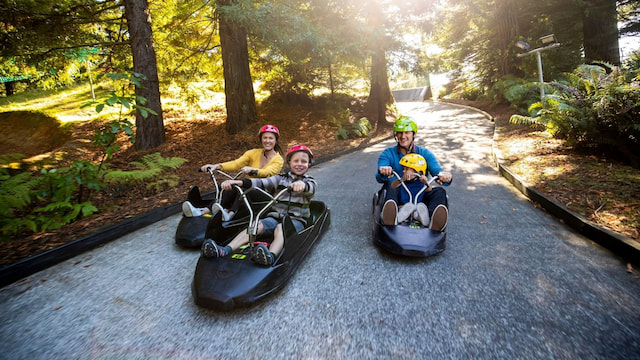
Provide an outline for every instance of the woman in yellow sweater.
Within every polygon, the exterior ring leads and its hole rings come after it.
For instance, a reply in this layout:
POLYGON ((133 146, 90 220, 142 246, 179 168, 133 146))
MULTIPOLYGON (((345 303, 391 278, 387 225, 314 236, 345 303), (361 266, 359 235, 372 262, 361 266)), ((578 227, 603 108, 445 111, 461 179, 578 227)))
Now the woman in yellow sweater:
MULTIPOLYGON (((229 173, 238 171, 242 171, 248 178, 263 178, 272 176, 280 173, 282 169, 284 162, 281 149, 278 143, 279 137, 279 132, 278 128, 272 125, 264 125, 259 132, 259 139, 263 148, 252 149, 247 151, 238 159, 222 163, 214 164, 206 164, 201 167, 201 171, 205 172, 209 169, 214 170, 220 170, 229 173)), ((237 193, 233 190, 226 190, 222 192, 221 204, 215 203, 212 206, 218 207, 222 213, 224 221, 228 221, 237 210, 235 203, 237 193)), ((199 216, 211 212, 210 208, 196 208, 188 201, 184 201, 182 208, 186 217, 199 216)))

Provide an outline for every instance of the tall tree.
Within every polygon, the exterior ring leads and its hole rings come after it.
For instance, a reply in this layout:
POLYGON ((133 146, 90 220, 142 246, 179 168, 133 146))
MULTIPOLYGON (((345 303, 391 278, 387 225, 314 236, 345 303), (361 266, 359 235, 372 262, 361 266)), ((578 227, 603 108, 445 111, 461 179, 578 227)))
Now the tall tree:
POLYGON ((229 134, 235 134, 251 123, 257 121, 257 112, 255 102, 255 98, 249 64, 247 37, 247 30, 233 19, 228 12, 237 0, 216 0, 219 25, 219 30, 224 71, 226 107, 227 111, 226 129, 229 134))
POLYGON ((134 71, 144 75, 145 79, 142 80, 142 86, 136 86, 135 92, 137 96, 146 99, 145 106, 153 110, 156 114, 149 113, 147 117, 143 116, 140 110, 136 111, 136 140, 135 145, 137 149, 148 149, 156 147, 165 142, 165 136, 160 98, 158 74, 151 26, 151 19, 147 0, 125 0, 124 4, 130 38, 130 43, 133 57, 134 71))
POLYGON ((584 47, 585 62, 589 63, 595 61, 605 61, 614 65, 620 65, 620 53, 618 39, 619 35, 617 26, 618 20, 616 6, 616 0, 584 0, 583 21, 584 47))
POLYGON ((376 0, 370 2, 367 14, 367 23, 372 30, 369 41, 371 60, 371 81, 370 90, 367 102, 368 111, 370 118, 374 124, 374 131, 387 127, 386 116, 386 110, 388 106, 393 104, 395 101, 391 92, 388 79, 387 61, 385 52, 388 41, 384 25, 384 14, 380 2, 376 0))
POLYGON ((497 68, 497 76, 503 77, 517 72, 513 55, 513 43, 519 34, 519 24, 517 15, 517 11, 514 0, 495 1, 495 19, 497 27, 497 34, 496 38, 497 52, 496 62, 497 68))

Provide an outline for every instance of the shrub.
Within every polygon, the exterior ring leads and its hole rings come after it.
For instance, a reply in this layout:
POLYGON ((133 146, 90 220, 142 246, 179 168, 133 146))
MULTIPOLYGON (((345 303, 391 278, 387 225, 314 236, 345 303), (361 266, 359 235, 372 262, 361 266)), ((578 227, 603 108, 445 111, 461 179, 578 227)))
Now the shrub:
POLYGON ((637 167, 640 165, 640 107, 640 84, 636 80, 631 81, 621 68, 592 65, 583 65, 567 76, 566 83, 552 83, 554 92, 545 97, 544 103, 538 102, 531 105, 529 109, 529 116, 513 115, 511 121, 515 123, 541 124, 545 126, 548 132, 559 138, 566 139, 569 144, 582 148, 603 151, 620 158, 637 167))
POLYGON ((337 117, 331 116, 330 118, 331 122, 337 126, 338 128, 334 134, 335 139, 342 138, 344 141, 350 138, 361 138, 370 136, 370 131, 372 130, 372 126, 366 117, 363 117, 355 121, 351 121, 351 113, 349 109, 345 109, 337 117))

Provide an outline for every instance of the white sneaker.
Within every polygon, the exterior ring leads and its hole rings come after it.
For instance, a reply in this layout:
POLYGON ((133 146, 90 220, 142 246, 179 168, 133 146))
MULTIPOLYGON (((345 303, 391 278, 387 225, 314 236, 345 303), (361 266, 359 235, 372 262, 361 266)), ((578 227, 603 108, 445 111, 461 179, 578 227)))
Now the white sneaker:
POLYGON ((427 206, 423 203, 419 203, 418 202, 416 211, 417 213, 417 218, 421 223, 424 226, 429 226, 430 224, 430 219, 427 206))
POLYGON ((197 217, 202 215, 202 210, 193 206, 189 201, 185 201, 182 205, 182 210, 185 216, 188 217, 197 217))
POLYGON ((213 208, 217 208, 221 213, 223 221, 228 221, 232 218, 231 217, 227 211, 218 203, 214 203, 212 207, 212 209, 213 211, 213 208))
POLYGON ((397 215, 398 211, 396 201, 389 199, 384 203, 381 216, 383 225, 397 225, 397 215))
POLYGON ((400 206, 397 217, 397 223, 401 223, 409 218, 412 214, 414 210, 415 209, 413 204, 409 203, 408 203, 401 206, 400 206))
POLYGON ((436 208, 433 213, 429 227, 433 230, 438 231, 443 231, 447 224, 448 220, 448 210, 444 205, 440 204, 436 208))

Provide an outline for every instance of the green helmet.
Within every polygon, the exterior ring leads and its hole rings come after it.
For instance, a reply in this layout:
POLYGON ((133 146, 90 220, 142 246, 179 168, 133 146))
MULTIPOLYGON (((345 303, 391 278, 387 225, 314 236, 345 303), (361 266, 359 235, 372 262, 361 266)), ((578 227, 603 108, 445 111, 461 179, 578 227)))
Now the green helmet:
POLYGON ((394 132, 400 132, 411 131, 415 133, 416 133, 418 129, 416 124, 412 118, 407 116, 400 116, 396 121, 394 125, 394 132))

